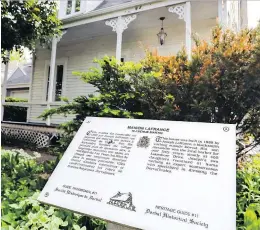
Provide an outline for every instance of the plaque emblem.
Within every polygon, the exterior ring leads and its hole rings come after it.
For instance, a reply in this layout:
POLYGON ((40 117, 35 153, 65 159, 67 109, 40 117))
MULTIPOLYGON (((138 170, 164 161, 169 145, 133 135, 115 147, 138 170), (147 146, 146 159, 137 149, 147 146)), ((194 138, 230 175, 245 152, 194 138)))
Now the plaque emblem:
POLYGON ((111 197, 109 202, 107 202, 107 204, 115 206, 121 208, 126 209, 130 211, 134 211, 135 213, 136 209, 134 205, 133 204, 132 199, 132 195, 129 191, 129 193, 124 193, 118 192, 115 196, 111 197))
POLYGON ((43 195, 46 197, 50 196, 49 195, 49 193, 47 192, 43 195))
POLYGON ((148 136, 144 136, 140 138, 137 144, 137 147, 141 148, 145 148, 149 147, 150 143, 150 138, 148 136))
POLYGON ((228 132, 230 130, 229 127, 224 127, 223 130, 224 132, 228 132))

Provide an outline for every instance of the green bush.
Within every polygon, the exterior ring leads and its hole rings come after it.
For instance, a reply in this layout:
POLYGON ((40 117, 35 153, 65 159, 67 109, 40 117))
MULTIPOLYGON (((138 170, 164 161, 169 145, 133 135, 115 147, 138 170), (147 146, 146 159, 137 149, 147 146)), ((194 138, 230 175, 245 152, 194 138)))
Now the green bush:
POLYGON ((241 165, 237 172, 237 230, 260 230, 260 155, 254 156, 250 161, 245 163, 241 165))
POLYGON ((100 60, 95 60, 102 68, 93 68, 86 72, 74 72, 74 74, 80 76, 82 80, 95 86, 98 94, 94 95, 77 97, 71 102, 65 100, 67 104, 58 108, 47 111, 41 116, 45 119, 54 114, 75 114, 75 118, 67 123, 62 124, 61 128, 66 132, 61 141, 61 146, 64 150, 82 123, 86 116, 107 117, 118 117, 185 121, 208 122, 237 124, 238 157, 243 156, 245 147, 249 148, 260 142, 260 32, 260 27, 255 30, 245 30, 237 34, 227 30, 223 32, 220 27, 216 27, 212 32, 211 42, 197 41, 192 54, 192 60, 188 61, 187 56, 182 49, 176 56, 162 57, 155 53, 147 52, 146 58, 138 63, 127 62, 118 64, 114 58, 106 57, 100 60), (245 142, 249 139, 254 141, 245 142))
POLYGON ((60 209, 41 204, 37 200, 39 193, 47 181, 49 175, 53 170, 58 162, 58 160, 56 161, 46 162, 41 164, 37 163, 35 159, 31 157, 23 151, 7 151, 3 150, 1 156, 1 173, 2 183, 1 192, 2 196, 1 211, 1 229, 6 230, 36 230, 40 229, 49 230, 56 230, 60 229, 69 230, 105 230, 105 222, 95 219, 93 219, 60 209))
MULTIPOLYGON (((23 107, 15 106, 6 105, 5 107, 4 105, 4 116, 3 120, 6 121, 24 122, 26 122, 27 118, 27 107, 23 107)), ((26 102, 29 100, 16 98, 8 97, 7 97, 5 101, 8 102, 26 102)))

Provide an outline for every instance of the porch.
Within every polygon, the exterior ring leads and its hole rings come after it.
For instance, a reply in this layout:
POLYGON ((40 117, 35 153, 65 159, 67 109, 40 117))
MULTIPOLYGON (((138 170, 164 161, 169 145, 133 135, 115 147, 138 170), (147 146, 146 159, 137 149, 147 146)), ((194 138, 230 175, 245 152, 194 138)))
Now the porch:
MULTIPOLYGON (((221 1, 215 1, 211 2, 207 1, 194 2, 178 1, 156 1, 152 3, 133 6, 120 10, 116 10, 102 14, 101 12, 90 12, 88 17, 75 19, 76 20, 64 19, 64 35, 58 38, 54 37, 50 49, 37 48, 33 69, 33 76, 30 89, 30 97, 28 103, 7 103, 3 100, 1 105, 7 105, 27 107, 27 123, 44 123, 38 118, 45 109, 56 107, 63 104, 58 97, 66 97, 70 100, 80 95, 87 95, 95 92, 94 86, 84 83, 78 78, 72 75, 72 71, 86 71, 95 64, 91 61, 95 58, 101 58, 106 55, 111 56, 116 56, 118 61, 137 61, 141 59, 145 56, 145 48, 153 49, 157 49, 159 55, 172 55, 185 46, 190 59, 192 43, 192 34, 195 33, 204 39, 208 39, 211 32, 211 28, 216 25, 218 17, 224 23, 225 19, 226 5, 221 1), (163 28, 167 35, 164 45, 159 44, 157 35, 161 28, 161 24, 160 17, 165 17, 163 28)), ((65 117, 55 116, 48 119, 45 124, 48 126, 62 123, 67 120, 70 120, 73 116, 65 117)))

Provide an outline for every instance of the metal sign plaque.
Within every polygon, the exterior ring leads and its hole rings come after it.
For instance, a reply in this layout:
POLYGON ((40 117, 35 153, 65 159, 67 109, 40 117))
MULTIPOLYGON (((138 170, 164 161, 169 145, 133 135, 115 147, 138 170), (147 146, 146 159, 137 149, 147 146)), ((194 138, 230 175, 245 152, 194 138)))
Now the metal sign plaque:
POLYGON ((68 148, 40 195, 39 201, 76 212, 133 227, 142 229, 155 230, 161 229, 166 230, 176 229, 181 230, 201 230, 205 229, 216 230, 225 229, 236 230, 236 164, 235 125, 151 120, 104 118, 87 117, 68 148))

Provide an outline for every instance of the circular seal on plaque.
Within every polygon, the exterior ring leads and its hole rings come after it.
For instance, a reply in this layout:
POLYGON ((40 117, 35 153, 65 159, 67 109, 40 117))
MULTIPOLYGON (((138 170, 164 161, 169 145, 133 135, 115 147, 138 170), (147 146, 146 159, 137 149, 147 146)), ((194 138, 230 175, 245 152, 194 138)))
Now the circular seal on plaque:
POLYGON ((226 132, 227 132, 231 129, 228 127, 223 127, 223 131, 226 132))
POLYGON ((47 192, 43 195, 46 197, 50 196, 49 195, 49 193, 47 192))

